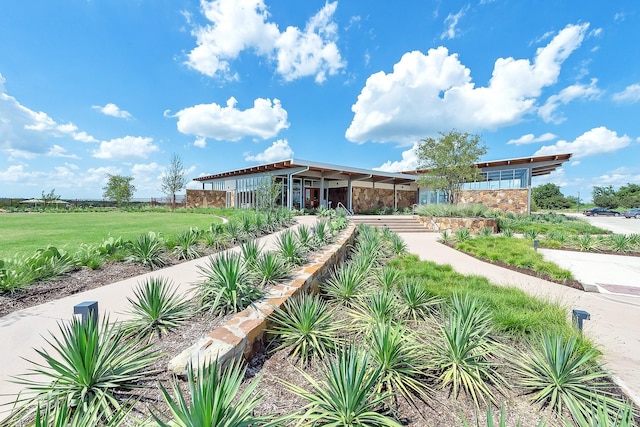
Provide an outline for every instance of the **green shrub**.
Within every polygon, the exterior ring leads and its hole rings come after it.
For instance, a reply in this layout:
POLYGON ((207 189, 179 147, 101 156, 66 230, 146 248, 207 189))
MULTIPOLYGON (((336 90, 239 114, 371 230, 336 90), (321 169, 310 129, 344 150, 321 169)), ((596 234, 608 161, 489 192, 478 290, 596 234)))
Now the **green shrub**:
POLYGON ((160 236, 153 232, 149 232, 139 236, 136 240, 128 242, 127 247, 128 254, 127 259, 128 261, 137 263, 149 267, 153 270, 159 268, 164 267, 167 263, 163 257, 164 248, 164 244, 160 236))
POLYGON ((189 260, 197 258, 201 256, 201 253, 198 247, 201 233, 197 228, 190 228, 190 230, 176 234, 174 242, 175 242, 172 252, 180 259, 189 260))

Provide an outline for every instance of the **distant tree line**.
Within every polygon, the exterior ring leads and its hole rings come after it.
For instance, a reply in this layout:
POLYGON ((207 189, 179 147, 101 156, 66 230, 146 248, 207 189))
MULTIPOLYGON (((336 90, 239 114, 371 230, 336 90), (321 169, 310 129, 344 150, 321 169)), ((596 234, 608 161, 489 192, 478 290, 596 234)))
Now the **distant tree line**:
POLYGON ((637 184, 627 183, 627 185, 621 186, 617 191, 610 185, 601 187, 597 186, 593 187, 592 192, 593 203, 597 206, 612 209, 621 207, 622 208, 635 208, 640 207, 640 185, 637 184))
POLYGON ((560 190, 559 185, 549 183, 532 188, 532 199, 535 205, 539 209, 549 210, 566 209, 576 205, 578 201, 576 197, 565 197, 560 190))

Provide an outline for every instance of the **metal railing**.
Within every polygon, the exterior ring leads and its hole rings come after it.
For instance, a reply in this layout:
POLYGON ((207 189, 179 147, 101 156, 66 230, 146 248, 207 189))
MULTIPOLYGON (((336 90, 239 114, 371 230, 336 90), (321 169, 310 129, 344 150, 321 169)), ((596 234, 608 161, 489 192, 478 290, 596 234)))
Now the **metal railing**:
POLYGON ((355 213, 351 210, 347 208, 340 202, 338 202, 336 206, 336 210, 341 209, 343 209, 347 214, 347 216, 353 216, 354 214, 355 213))

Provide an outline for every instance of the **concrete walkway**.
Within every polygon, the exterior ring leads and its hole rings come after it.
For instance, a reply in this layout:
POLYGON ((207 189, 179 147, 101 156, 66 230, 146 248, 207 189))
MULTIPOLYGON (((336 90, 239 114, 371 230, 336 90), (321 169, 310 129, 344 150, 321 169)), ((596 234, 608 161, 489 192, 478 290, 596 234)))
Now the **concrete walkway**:
MULTIPOLYGON (((1 406, 13 401, 22 387, 10 381, 13 376, 26 372, 33 367, 25 358, 40 362, 41 360, 33 349, 48 348, 44 338, 50 339, 50 332, 59 332, 58 324, 73 317, 73 307, 84 301, 98 301, 100 318, 107 313, 111 321, 127 319, 124 313, 129 307, 127 297, 133 297, 133 291, 140 282, 150 277, 164 277, 173 281, 178 286, 179 292, 190 293, 193 284, 201 280, 198 266, 205 265, 209 257, 203 257, 114 283, 9 314, 0 318, 0 420, 7 416, 11 409, 10 405, 1 406)), ((265 250, 272 250, 280 233, 275 233, 258 239, 265 250)), ((298 223, 312 226, 318 219, 314 216, 302 216, 296 218, 298 223)), ((185 341, 185 348, 193 344, 185 341)), ((238 246, 228 251, 239 251, 238 246)), ((211 331, 203 330, 203 336, 211 331)))
MULTIPOLYGON (((481 261, 438 243, 439 233, 403 233, 399 235, 407 242, 409 252, 416 254, 423 260, 428 260, 442 264, 449 264, 457 271, 463 274, 484 276, 497 285, 516 287, 534 296, 560 302, 569 309, 581 309, 590 313, 590 320, 585 321, 584 330, 602 350, 605 366, 611 373, 614 379, 634 402, 640 406, 640 327, 637 322, 640 317, 640 298, 634 296, 593 293, 585 292, 516 272, 481 261)), ((603 264, 593 259, 594 268, 602 268, 603 264)))

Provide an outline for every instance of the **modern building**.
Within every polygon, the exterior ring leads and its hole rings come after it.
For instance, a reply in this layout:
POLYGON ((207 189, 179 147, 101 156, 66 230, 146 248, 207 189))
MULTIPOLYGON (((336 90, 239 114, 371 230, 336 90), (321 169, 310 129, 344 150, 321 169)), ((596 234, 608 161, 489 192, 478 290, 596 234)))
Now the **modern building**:
MULTIPOLYGON (((278 199, 279 204, 293 209, 325 207, 332 208, 343 207, 355 213, 359 213, 384 208, 406 209, 416 204, 444 203, 444 195, 438 192, 419 188, 417 181, 423 171, 414 171, 394 173, 329 164, 296 159, 290 159, 201 177, 194 179, 202 184, 202 190, 187 190, 186 203, 188 207, 234 207, 249 208, 255 206, 259 189, 274 180, 282 185, 278 199)), ((571 158, 571 154, 518 158, 477 163, 481 178, 477 181, 464 184, 460 197, 461 203, 480 203, 489 207, 517 213, 529 213, 531 202, 531 183, 533 177, 549 174, 571 158)))

